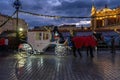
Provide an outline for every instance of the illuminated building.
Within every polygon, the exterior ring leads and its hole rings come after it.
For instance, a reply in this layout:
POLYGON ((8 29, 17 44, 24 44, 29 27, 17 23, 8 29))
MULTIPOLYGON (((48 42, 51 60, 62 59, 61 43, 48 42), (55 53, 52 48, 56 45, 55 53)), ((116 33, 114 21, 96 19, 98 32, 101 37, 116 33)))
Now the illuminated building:
POLYGON ((120 25, 120 7, 114 8, 116 9, 111 9, 106 6, 108 5, 105 5, 105 7, 103 9, 99 10, 98 11, 94 5, 92 5, 91 14, 91 26, 94 31, 97 27, 98 28, 113 27, 113 26, 120 25))

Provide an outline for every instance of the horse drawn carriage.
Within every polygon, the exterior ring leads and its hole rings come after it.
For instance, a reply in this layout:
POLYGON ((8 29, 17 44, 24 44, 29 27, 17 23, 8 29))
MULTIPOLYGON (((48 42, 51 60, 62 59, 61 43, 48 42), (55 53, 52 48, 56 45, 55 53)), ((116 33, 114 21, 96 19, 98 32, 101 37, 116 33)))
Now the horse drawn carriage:
MULTIPOLYGON (((64 42, 68 42, 69 44, 69 40, 68 39, 64 39, 64 38, 61 33, 57 30, 53 30, 54 36, 54 40, 55 41, 51 42, 51 36, 52 38, 51 31, 36 31, 38 32, 34 31, 28 31, 28 39, 27 43, 22 44, 20 44, 24 46, 22 47, 23 48, 19 47, 18 51, 21 55, 21 52, 24 52, 28 54, 28 55, 33 54, 40 54, 41 52, 43 53, 47 48, 50 44, 54 44, 56 45, 55 50, 55 55, 59 56, 63 56, 67 55, 67 53, 71 46, 67 45, 66 46, 64 42), (62 42, 58 42, 61 41, 62 38, 63 41, 62 42), (57 31, 57 35, 56 33, 57 31), (32 38, 31 36, 32 34, 32 38)), ((91 36, 77 36, 73 38, 72 39, 73 43, 75 44, 75 48, 80 48, 84 46, 85 47, 90 47, 94 48, 97 44, 95 38, 94 39, 93 35, 89 35, 91 36)))

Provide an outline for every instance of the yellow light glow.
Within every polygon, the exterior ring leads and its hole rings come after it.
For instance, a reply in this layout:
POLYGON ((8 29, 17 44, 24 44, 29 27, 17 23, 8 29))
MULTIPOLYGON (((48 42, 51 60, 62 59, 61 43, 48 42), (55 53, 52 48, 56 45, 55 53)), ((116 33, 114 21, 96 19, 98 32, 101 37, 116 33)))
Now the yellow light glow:
POLYGON ((23 28, 19 28, 19 31, 23 31, 23 28))
POLYGON ((87 30, 86 26, 85 28, 84 26, 84 30, 87 30))
POLYGON ((114 31, 116 32, 117 30, 115 27, 114 31))

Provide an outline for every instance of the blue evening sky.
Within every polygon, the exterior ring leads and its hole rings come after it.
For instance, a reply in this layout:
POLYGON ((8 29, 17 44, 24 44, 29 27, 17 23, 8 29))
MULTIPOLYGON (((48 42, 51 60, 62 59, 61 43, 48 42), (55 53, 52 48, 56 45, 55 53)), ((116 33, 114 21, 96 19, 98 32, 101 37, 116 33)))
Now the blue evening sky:
MULTIPOLYGON (((22 5, 21 10, 27 11, 28 12, 40 14, 47 15, 54 15, 63 16, 72 17, 70 16, 79 17, 90 16, 92 4, 93 4, 93 1, 97 9, 101 9, 105 7, 105 3, 106 4, 111 8, 115 8, 119 6, 120 4, 120 0, 20 0, 20 1, 22 5)), ((68 23, 66 24, 71 23, 79 23, 81 21, 86 20, 90 20, 86 18, 80 19, 72 19, 64 18, 66 19, 60 18, 60 19, 44 17, 32 15, 27 14, 19 13, 19 18, 21 18, 25 20, 29 25, 30 27, 42 25, 58 25, 68 23)), ((12 15, 15 10, 15 7, 14 9, 13 4, 15 0, 0 0, 0 12, 1 14, 10 15, 8 16, 12 15)))

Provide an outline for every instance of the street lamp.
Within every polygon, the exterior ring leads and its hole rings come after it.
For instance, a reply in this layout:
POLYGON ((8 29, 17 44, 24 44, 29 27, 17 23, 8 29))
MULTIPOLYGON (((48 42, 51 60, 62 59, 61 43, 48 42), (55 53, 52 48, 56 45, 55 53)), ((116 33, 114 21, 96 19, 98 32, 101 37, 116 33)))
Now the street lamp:
POLYGON ((16 39, 18 42, 19 45, 19 39, 18 28, 19 24, 18 26, 18 21, 19 17, 18 19, 18 13, 21 6, 21 2, 19 0, 15 0, 15 3, 14 1, 13 6, 16 10, 16 39))
POLYGON ((21 6, 21 2, 18 0, 16 0, 13 5, 14 8, 15 6, 16 12, 16 30, 18 30, 18 13, 21 6))

